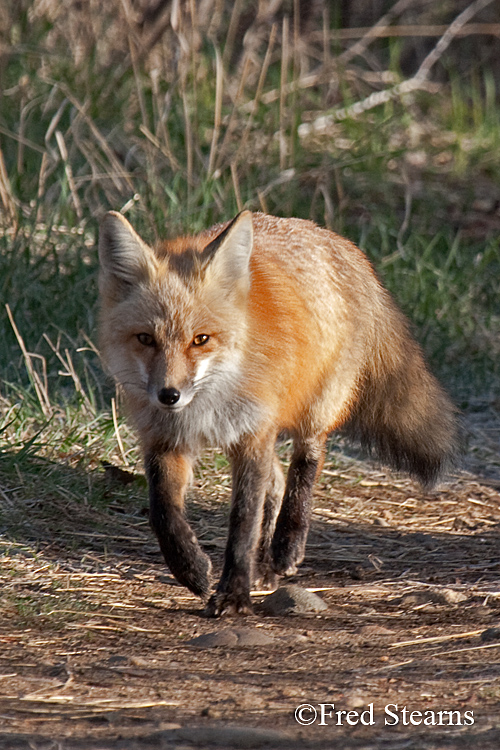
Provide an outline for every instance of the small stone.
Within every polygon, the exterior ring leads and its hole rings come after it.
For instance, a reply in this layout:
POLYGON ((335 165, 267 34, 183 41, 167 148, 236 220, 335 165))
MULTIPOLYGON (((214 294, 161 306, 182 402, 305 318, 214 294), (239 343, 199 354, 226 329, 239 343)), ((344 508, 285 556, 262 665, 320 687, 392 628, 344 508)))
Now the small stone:
POLYGON ((266 597, 262 604, 262 609, 266 614, 276 616, 294 614, 311 614, 326 610, 329 606, 317 595, 293 584, 289 584, 278 588, 275 592, 266 597))
POLYGON ((310 642, 310 638, 300 634, 288 634, 281 637, 280 642, 292 645, 299 644, 305 644, 310 642))
POLYGON ((398 600, 398 604, 405 609, 409 609, 418 606, 431 602, 431 598, 427 591, 416 591, 405 595, 398 600))
POLYGON ((481 633, 480 639, 484 642, 488 642, 500 640, 500 627, 496 626, 487 629, 481 633))
POLYGON ((115 654, 109 657, 107 661, 109 665, 121 665, 125 664, 129 662, 129 657, 123 655, 115 654))
POLYGON ((275 639, 266 633, 261 629, 239 628, 233 628, 232 632, 236 634, 238 640, 237 643, 238 646, 252 646, 269 645, 275 643, 275 639))
POLYGON ((196 646, 200 648, 224 647, 232 647, 237 645, 238 639, 235 633, 234 633, 229 629, 218 631, 216 631, 198 636, 187 641, 187 644, 196 646))
POLYGON ((356 692, 345 695, 345 698, 344 702, 346 707, 350 709, 354 709, 359 708, 368 704, 367 698, 361 694, 356 692))
POLYGON ((436 590, 432 593, 440 599, 443 603, 454 604, 460 603, 466 601, 469 597, 464 593, 454 589, 445 588, 443 589, 436 590))
POLYGON ((144 658, 139 656, 131 656, 130 659, 130 663, 135 666, 140 667, 146 668, 151 666, 151 662, 144 658))
POLYGON ((208 718, 219 719, 222 717, 222 713, 220 709, 211 706, 207 706, 209 707, 205 707, 201 712, 201 715, 208 718))
POLYGON ((394 632, 391 630, 383 626, 375 624, 368 624, 359 628, 359 633, 365 636, 371 636, 375 635, 380 636, 394 636, 394 632))
POLYGON ((411 593, 404 595, 400 601, 401 606, 405 608, 409 608, 426 604, 457 604, 467 600, 468 596, 462 592, 449 588, 427 588, 427 589, 415 591, 411 593))
POLYGON ((259 646, 274 644, 276 640, 259 629, 243 628, 230 628, 203 634, 186 642, 200 648, 259 646))

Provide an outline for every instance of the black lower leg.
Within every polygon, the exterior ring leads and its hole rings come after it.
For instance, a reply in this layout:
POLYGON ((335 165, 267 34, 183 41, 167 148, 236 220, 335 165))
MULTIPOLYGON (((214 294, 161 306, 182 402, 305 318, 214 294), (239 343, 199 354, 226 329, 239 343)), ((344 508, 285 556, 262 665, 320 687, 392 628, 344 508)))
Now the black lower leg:
POLYGON ((211 563, 207 556, 201 549, 194 533, 184 516, 183 508, 184 496, 191 469, 189 460, 184 456, 173 453, 160 455, 153 453, 147 457, 146 467, 149 484, 150 508, 150 519, 151 525, 157 536, 165 560, 175 578, 197 595, 203 598, 209 593, 211 563))
POLYGON ((229 522, 229 532, 222 575, 215 592, 210 600, 206 611, 209 616, 217 616, 227 613, 246 613, 251 612, 250 588, 253 580, 255 556, 262 522, 264 498, 271 470, 271 464, 274 448, 274 439, 265 441, 263 445, 249 445, 233 458, 233 491, 232 504, 229 522))
POLYGON ((261 588, 273 588, 277 581, 277 576, 273 568, 271 546, 276 526, 277 519, 283 499, 285 487, 285 481, 279 459, 275 456, 273 462, 270 478, 266 492, 259 544, 257 554, 256 576, 261 588))
POLYGON ((277 520, 272 546, 273 567, 276 573, 283 575, 293 575, 305 554, 305 548, 310 522, 313 485, 323 461, 325 437, 308 441, 301 441, 295 448, 291 464, 288 473, 285 494, 280 513, 277 520))

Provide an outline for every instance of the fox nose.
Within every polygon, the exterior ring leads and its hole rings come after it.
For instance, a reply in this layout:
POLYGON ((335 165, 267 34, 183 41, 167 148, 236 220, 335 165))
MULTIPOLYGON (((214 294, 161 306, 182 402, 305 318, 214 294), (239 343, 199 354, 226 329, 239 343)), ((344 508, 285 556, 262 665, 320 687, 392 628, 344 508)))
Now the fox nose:
POLYGON ((157 396, 160 403, 166 406, 171 406, 175 404, 179 401, 181 394, 175 387, 167 388, 163 387, 158 393, 157 396))

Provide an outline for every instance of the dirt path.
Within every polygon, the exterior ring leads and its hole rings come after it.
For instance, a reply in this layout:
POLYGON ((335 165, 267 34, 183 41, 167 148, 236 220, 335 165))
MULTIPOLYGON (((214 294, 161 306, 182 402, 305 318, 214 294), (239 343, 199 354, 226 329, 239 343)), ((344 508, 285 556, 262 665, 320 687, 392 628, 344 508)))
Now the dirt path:
MULTIPOLYGON (((320 591, 329 609, 317 616, 266 617, 258 607, 264 596, 255 595, 255 614, 245 619, 206 620, 198 600, 175 583, 164 566, 141 509, 117 505, 101 510, 55 499, 50 510, 14 487, 4 487, 0 551, 0 747, 42 750, 219 747, 300 747, 385 748, 500 748, 500 630, 491 630, 500 624, 500 485, 491 469, 486 482, 464 474, 427 496, 414 484, 335 453, 316 492, 314 521, 306 560, 294 582, 320 591), (273 638, 269 645, 200 648, 188 642, 197 635, 243 626, 273 638), (299 716, 302 726, 293 715, 298 706, 306 704, 299 716)), ((219 567, 224 545, 228 493, 227 478, 218 474, 218 485, 206 486, 214 466, 207 465, 200 474, 192 495, 191 512, 200 538, 219 567)))

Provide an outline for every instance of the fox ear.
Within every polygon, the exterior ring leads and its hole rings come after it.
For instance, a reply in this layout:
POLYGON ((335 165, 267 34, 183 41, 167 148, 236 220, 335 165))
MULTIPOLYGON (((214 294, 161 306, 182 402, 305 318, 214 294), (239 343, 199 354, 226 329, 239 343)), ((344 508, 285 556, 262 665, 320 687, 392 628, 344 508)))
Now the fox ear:
POLYGON ((239 214, 220 235, 215 238, 203 251, 201 255, 202 264, 206 266, 206 277, 208 282, 231 291, 238 289, 243 292, 247 291, 250 283, 249 270, 249 262, 253 247, 253 234, 252 213, 247 210, 239 214))
POLYGON ((157 267, 155 256, 151 249, 145 244, 126 219, 119 213, 113 211, 107 213, 101 223, 99 237, 99 255, 101 271, 101 283, 123 293, 129 287, 147 279, 157 267))

